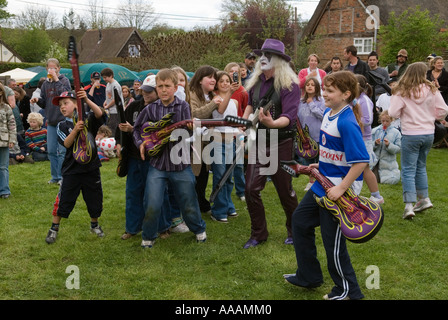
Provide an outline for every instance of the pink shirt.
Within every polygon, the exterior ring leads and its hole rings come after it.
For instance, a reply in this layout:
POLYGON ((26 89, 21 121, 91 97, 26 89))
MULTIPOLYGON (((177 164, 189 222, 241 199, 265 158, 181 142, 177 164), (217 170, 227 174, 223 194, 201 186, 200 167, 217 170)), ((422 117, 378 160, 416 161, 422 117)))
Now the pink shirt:
POLYGON ((419 135, 434 134, 435 127, 434 125, 434 121, 444 119, 448 113, 448 107, 444 101, 440 92, 438 90, 434 95, 428 86, 421 84, 422 87, 420 97, 416 98, 405 98, 400 95, 392 95, 390 102, 390 107, 388 110, 390 116, 396 118, 400 118, 401 122, 401 130, 403 135, 419 135))
MULTIPOLYGON (((309 68, 305 68, 300 71, 298 76, 300 85, 300 89, 304 90, 307 75, 308 75, 309 68)), ((321 69, 317 69, 318 73, 319 76, 317 78, 323 90, 323 80, 326 75, 326 73, 325 71, 321 69)))

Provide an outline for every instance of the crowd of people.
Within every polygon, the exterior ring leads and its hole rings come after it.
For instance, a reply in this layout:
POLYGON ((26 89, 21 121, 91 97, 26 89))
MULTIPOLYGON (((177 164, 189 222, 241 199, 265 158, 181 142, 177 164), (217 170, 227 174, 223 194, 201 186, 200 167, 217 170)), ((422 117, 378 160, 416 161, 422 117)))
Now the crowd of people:
POLYGON ((201 214, 210 214, 213 221, 224 224, 238 215, 231 196, 234 188, 238 199, 246 202, 251 222, 250 236, 243 248, 248 249, 266 242, 269 235, 262 193, 268 181, 272 181, 285 215, 286 237, 284 244, 294 246, 298 267, 296 273, 283 275, 288 283, 309 288, 318 287, 322 282, 322 275, 315 248, 314 229, 320 225, 328 260, 328 269, 336 285, 325 299, 359 299, 363 297, 337 222, 328 211, 317 204, 315 197, 326 196, 334 202, 350 188, 358 195, 365 181, 370 193, 370 200, 382 205, 386 200, 380 195, 379 184, 397 184, 401 178, 405 206, 403 219, 412 219, 416 213, 434 206, 429 198, 426 170, 426 158, 434 140, 434 121, 444 124, 448 111, 448 76, 442 56, 430 55, 427 63, 419 62, 408 64, 408 53, 404 48, 398 52, 396 62, 380 68, 378 53, 370 52, 366 63, 358 57, 356 47, 350 45, 344 49, 342 59, 335 56, 321 69, 318 53, 309 55, 307 68, 296 70, 281 41, 267 38, 261 49, 248 53, 243 62, 229 62, 223 70, 207 65, 199 67, 190 80, 182 68, 174 66, 149 75, 142 81, 136 80, 131 88, 120 85, 109 68, 91 74, 91 83, 77 92, 72 91, 69 80, 61 74, 59 62, 55 59, 47 60, 48 77, 41 80, 31 99, 11 80, 6 86, 0 85, 0 196, 7 199, 10 195, 8 165, 22 162, 49 161, 51 177, 49 183, 61 184, 54 203, 52 223, 46 238, 46 243, 55 243, 60 228, 61 218, 68 218, 81 191, 91 218, 91 231, 101 238, 105 234, 98 222, 102 212, 101 162, 118 156, 122 172, 126 174, 125 230, 120 239, 126 240, 141 233, 141 247, 152 248, 158 237, 165 238, 174 232, 193 232, 198 242, 207 241, 206 224, 201 214), (216 126, 211 130, 200 130, 187 121, 185 128, 199 143, 188 144, 186 149, 179 148, 182 141, 170 139, 154 157, 147 154, 152 142, 147 139, 148 127, 194 119, 223 119, 227 115, 249 119, 257 115, 256 139, 261 152, 248 152, 245 160, 234 164, 238 150, 244 150, 245 143, 250 137, 244 127, 216 126), (280 161, 293 161, 316 168, 336 185, 327 190, 311 176, 305 188, 306 193, 302 200, 297 198, 290 174, 280 168, 280 161), (296 151, 297 123, 319 144, 320 156, 313 159, 301 158, 296 151), (77 137, 86 131, 96 139, 92 143, 96 153, 88 163, 81 163, 73 156, 78 146, 77 137), (207 198, 206 190, 210 173, 213 173, 212 187, 219 190, 212 204, 207 198), (85 102, 87 114, 81 120, 77 115, 77 98, 85 102), (274 171, 264 159, 274 152, 278 160, 274 171), (120 118, 117 105, 124 106, 124 119, 120 118), (400 171, 396 155, 402 151, 400 171), (120 102, 115 101, 114 89, 119 93, 120 102), (208 140, 200 134, 214 136, 208 140), (174 151, 181 161, 172 157, 174 151))

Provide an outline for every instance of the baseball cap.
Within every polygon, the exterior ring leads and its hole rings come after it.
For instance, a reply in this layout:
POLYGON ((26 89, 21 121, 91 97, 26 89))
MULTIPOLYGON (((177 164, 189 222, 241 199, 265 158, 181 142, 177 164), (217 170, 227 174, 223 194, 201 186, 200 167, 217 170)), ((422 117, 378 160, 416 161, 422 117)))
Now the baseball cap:
POLYGON ((156 83, 155 79, 156 77, 155 75, 151 75, 147 77, 146 77, 141 86, 140 89, 148 93, 154 91, 156 87, 156 83))
POLYGON ((55 105, 59 105, 59 101, 62 99, 67 98, 71 98, 76 99, 76 95, 75 91, 67 91, 62 93, 61 92, 60 96, 57 96, 52 99, 52 103, 55 105))
POLYGON ((101 79, 101 76, 99 72, 93 72, 91 75, 91 79, 101 79))
POLYGON ((253 52, 249 52, 251 53, 247 53, 245 57, 246 59, 255 58, 257 57, 255 53, 253 52))

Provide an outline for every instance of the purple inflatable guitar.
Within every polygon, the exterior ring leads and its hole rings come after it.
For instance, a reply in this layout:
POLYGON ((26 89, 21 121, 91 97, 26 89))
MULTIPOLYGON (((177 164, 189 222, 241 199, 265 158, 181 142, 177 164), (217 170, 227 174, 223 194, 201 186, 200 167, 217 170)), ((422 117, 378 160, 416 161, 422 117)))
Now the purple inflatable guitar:
MULTIPOLYGON (((359 243, 365 242, 374 237, 381 228, 384 218, 384 214, 382 208, 375 202, 365 197, 356 195, 350 187, 339 199, 334 202, 325 196, 320 198, 315 197, 318 204, 329 211, 339 220, 340 227, 342 232, 347 239, 352 242, 359 243)), ((281 167, 292 176, 297 177, 301 174, 309 175, 315 178, 322 186, 326 191, 335 185, 331 181, 320 173, 316 168, 300 165, 293 161, 281 161, 281 167)))
POLYGON ((311 137, 309 133, 309 129, 307 125, 305 125, 305 128, 302 128, 299 118, 297 117, 296 121, 297 133, 297 152, 300 157, 306 159, 313 159, 317 157, 319 153, 319 146, 317 142, 313 139, 311 137))
POLYGON ((224 126, 239 127, 252 127, 252 122, 246 119, 239 117, 228 115, 223 119, 217 120, 213 119, 191 120, 184 120, 173 124, 172 119, 175 113, 168 113, 160 120, 156 122, 146 122, 142 127, 142 132, 141 134, 147 155, 151 157, 158 155, 166 144, 170 141, 172 132, 177 129, 181 128, 185 128, 190 124, 206 127, 224 126))

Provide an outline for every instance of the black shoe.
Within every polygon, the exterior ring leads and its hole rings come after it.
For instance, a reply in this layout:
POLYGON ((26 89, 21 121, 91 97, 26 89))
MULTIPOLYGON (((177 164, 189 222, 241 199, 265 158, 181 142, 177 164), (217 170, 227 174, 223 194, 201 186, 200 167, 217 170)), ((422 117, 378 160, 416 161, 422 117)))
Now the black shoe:
POLYGON ((306 286, 299 284, 299 282, 296 274, 284 274, 283 276, 285 280, 289 283, 294 285, 297 286, 309 289, 316 288, 322 285, 323 283, 324 282, 320 282, 313 284, 311 284, 306 286))
POLYGON ((58 231, 56 231, 52 229, 51 228, 48 232, 48 233, 45 240, 48 244, 51 244, 55 242, 56 240, 56 236, 57 238, 58 231))

